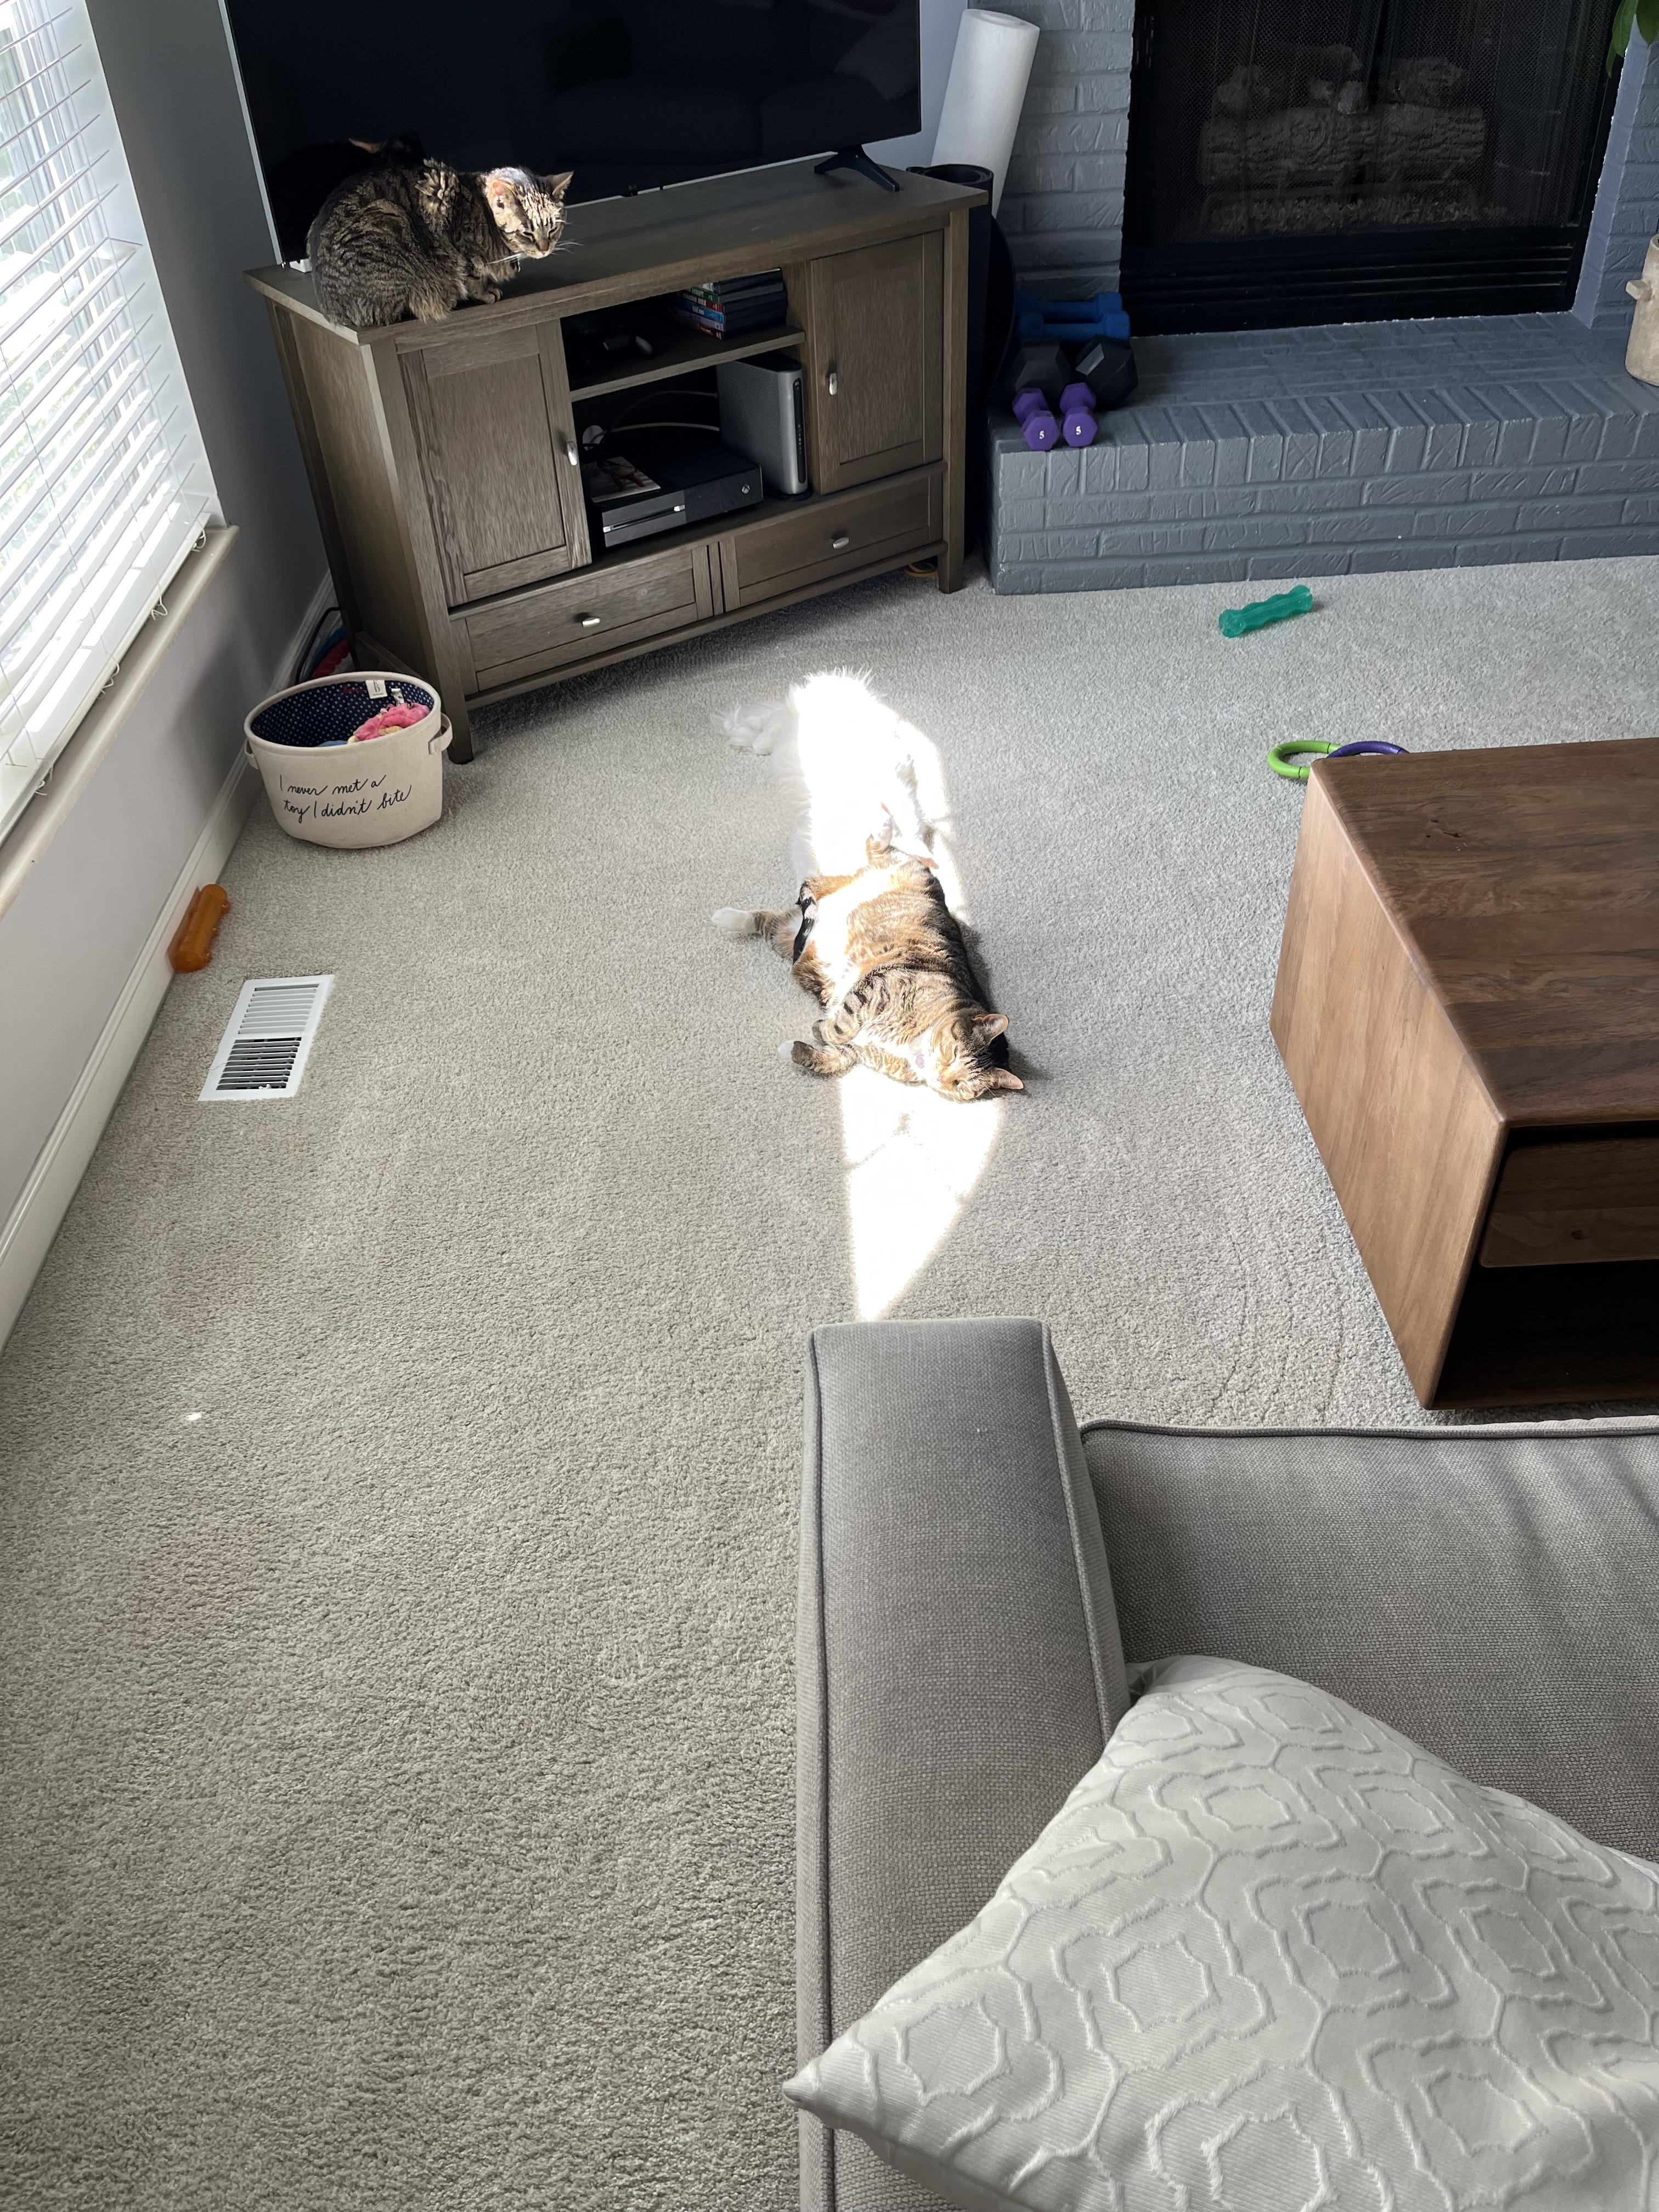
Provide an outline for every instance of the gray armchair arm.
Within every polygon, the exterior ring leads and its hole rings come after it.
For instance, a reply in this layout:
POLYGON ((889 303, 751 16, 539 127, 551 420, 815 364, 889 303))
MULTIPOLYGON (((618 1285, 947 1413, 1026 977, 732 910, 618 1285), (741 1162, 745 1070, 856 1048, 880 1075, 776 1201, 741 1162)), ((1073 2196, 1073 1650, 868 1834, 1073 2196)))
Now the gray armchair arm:
MULTIPOLYGON (((1127 1701, 1121 1644, 1096 1506, 1073 1413, 1046 1329, 1033 1321, 893 1322, 820 1328, 811 1339, 802 1514, 798 1664, 798 2034, 802 2059, 815 2055, 899 1977, 972 1917, 1091 1765, 1127 1701)), ((801 2201, 809 2212, 868 2212, 931 2202, 856 2142, 803 2118, 801 2201)))

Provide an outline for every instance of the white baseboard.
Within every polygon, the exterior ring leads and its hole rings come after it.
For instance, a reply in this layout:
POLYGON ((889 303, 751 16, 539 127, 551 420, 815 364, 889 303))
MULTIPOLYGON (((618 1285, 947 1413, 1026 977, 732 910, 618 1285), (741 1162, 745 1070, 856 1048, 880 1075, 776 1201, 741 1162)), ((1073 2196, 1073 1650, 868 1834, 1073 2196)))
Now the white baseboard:
MULTIPOLYGON (((258 772, 240 750, 235 762, 83 1071, 0 1233, 0 1345, 3 1345, 21 1309, 173 978, 166 951, 197 888, 218 878, 239 837, 261 786, 258 772)), ((279 661, 272 689, 283 687, 316 620, 331 602, 333 587, 325 575, 279 661)))

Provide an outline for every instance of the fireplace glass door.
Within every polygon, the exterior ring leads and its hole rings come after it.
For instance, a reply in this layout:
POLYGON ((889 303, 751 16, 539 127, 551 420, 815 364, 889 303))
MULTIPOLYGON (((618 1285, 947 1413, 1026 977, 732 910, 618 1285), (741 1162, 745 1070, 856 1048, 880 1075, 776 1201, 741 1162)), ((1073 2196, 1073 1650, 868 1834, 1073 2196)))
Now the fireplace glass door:
POLYGON ((1277 326, 1399 317, 1559 310, 1571 305, 1616 87, 1604 69, 1613 0, 1138 0, 1121 283, 1135 327, 1144 331, 1277 326))

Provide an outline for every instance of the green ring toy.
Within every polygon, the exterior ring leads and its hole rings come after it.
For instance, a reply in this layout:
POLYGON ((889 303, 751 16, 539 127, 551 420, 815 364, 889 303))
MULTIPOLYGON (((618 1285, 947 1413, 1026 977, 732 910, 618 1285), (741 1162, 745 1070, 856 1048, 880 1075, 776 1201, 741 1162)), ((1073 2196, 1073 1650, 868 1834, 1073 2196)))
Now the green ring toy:
POLYGON ((1297 756, 1328 756, 1337 749, 1332 743, 1316 740, 1284 740, 1269 748, 1267 758, 1274 774, 1288 780, 1308 781, 1310 775, 1310 766, 1294 764, 1297 756))

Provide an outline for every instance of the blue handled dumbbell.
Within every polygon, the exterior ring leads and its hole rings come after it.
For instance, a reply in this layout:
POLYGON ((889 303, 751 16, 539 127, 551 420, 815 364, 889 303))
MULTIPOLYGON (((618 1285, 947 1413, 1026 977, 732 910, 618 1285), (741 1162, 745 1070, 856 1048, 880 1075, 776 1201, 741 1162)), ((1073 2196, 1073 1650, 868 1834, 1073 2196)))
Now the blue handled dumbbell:
POLYGON ((1129 338, 1129 321, 1119 294, 1097 293, 1091 301, 1060 301, 1041 298, 1021 289, 1015 293, 1018 333, 1022 341, 1083 343, 1098 337, 1126 341, 1129 338))
POLYGON ((1078 381, 1068 385, 1061 393, 1060 405, 1061 429, 1066 443, 1073 448, 1091 446, 1097 436, 1098 427, 1094 410, 1093 394, 1086 382, 1078 381))
POLYGON ((1032 451, 1047 451, 1057 445, 1061 434, 1060 424, 1042 390, 1034 386, 1017 392, 1012 402, 1012 412, 1023 428, 1025 444, 1032 451))

